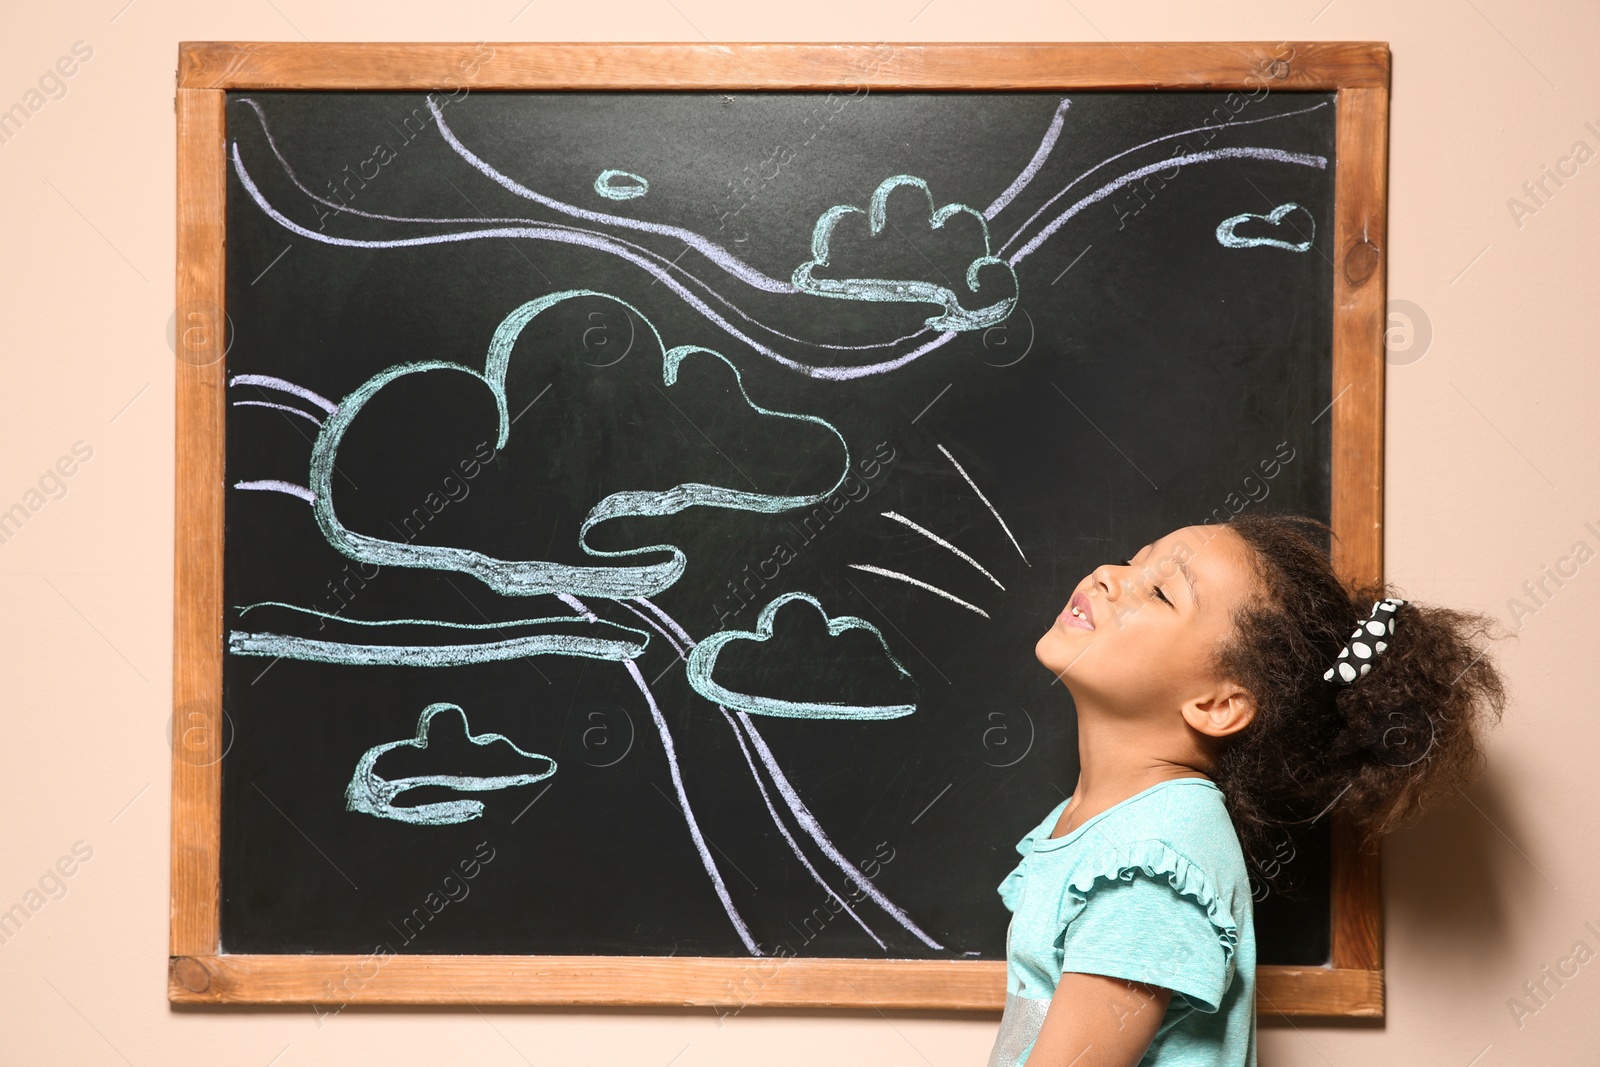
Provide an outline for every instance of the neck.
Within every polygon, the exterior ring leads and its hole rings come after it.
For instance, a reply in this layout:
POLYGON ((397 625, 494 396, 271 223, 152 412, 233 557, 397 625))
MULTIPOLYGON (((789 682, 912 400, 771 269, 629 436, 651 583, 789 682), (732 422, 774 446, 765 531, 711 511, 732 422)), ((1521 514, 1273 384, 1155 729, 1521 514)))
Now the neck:
POLYGON ((1078 733, 1080 775, 1074 795, 1076 803, 1097 810, 1119 802, 1161 782, 1184 777, 1205 777, 1201 754, 1193 749, 1191 739, 1173 737, 1170 729, 1158 729, 1149 722, 1098 713, 1079 704, 1078 733))

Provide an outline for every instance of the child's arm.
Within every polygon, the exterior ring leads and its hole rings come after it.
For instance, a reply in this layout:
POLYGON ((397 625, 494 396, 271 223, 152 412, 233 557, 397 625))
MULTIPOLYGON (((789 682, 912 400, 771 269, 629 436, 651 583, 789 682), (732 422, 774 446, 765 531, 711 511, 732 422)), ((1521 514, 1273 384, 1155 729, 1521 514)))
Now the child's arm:
POLYGON ((1171 994, 1170 989, 1096 974, 1069 972, 1063 974, 1027 1061, 1028 1067, 1133 1067, 1141 1060, 1163 1019, 1171 994))

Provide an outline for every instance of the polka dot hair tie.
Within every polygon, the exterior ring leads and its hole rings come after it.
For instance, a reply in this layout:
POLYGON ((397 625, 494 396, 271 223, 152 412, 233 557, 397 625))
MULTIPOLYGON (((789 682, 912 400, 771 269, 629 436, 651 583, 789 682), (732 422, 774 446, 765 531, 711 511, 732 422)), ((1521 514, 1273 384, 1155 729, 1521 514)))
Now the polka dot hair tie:
POLYGON ((1398 607, 1406 602, 1398 598, 1386 598, 1375 602, 1369 617, 1352 632, 1350 639, 1339 653, 1336 662, 1323 675, 1325 680, 1349 684, 1368 673, 1377 654, 1386 650, 1395 629, 1395 617, 1398 607))

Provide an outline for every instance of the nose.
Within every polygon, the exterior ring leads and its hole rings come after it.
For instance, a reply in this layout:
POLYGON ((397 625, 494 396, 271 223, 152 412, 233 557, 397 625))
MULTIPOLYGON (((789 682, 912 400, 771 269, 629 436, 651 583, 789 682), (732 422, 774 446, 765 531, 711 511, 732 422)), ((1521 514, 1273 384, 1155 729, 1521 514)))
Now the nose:
POLYGON ((1095 585, 1100 587, 1106 600, 1112 602, 1119 600, 1125 591, 1124 579, 1121 574, 1126 568, 1111 564, 1105 564, 1095 569, 1091 574, 1091 578, 1095 585))

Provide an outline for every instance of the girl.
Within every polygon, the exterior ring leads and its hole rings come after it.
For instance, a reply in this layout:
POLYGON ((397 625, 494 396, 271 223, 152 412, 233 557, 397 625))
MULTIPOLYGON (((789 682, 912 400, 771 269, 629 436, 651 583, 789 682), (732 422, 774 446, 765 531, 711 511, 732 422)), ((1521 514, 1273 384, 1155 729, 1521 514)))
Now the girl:
POLYGON ((1254 1067, 1256 1060, 1252 899, 1247 860, 1260 870, 1287 832, 1333 813, 1351 818, 1369 844, 1474 776, 1482 766, 1481 731, 1504 710, 1503 682, 1475 638, 1494 631, 1489 617, 1385 597, 1384 589, 1346 589, 1316 539, 1333 532, 1316 519, 1251 513, 1219 525, 1184 527, 1144 546, 1131 560, 1099 567, 1084 579, 1034 649, 1037 659, 1064 683, 1076 706, 1080 769, 1076 790, 1016 844, 1022 860, 998 887, 1009 910, 1007 1000, 990 1067, 1133 1067, 1254 1067))

